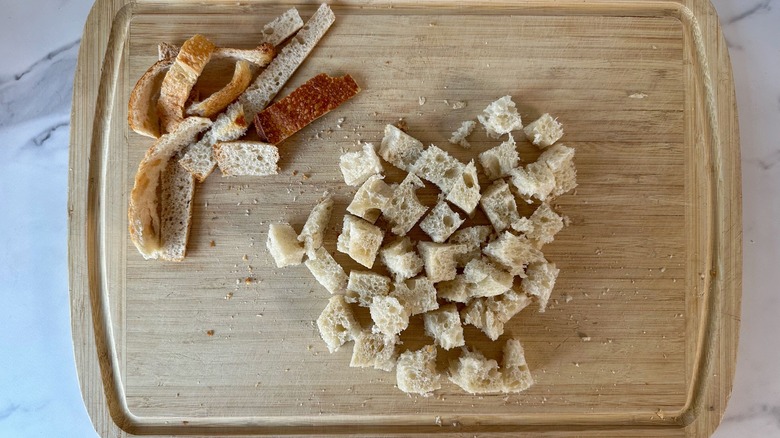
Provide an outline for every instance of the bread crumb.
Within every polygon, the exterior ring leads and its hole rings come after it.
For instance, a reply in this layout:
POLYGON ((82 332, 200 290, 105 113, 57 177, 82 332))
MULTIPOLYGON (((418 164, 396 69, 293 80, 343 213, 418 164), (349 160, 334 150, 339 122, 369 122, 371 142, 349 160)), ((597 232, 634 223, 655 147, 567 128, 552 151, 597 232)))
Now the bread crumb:
POLYGON ((396 127, 400 130, 404 132, 408 132, 408 125, 406 121, 402 118, 399 118, 397 122, 393 125, 396 127))
POLYGON ((246 277, 248 278, 245 278, 244 283, 247 284, 251 284, 254 280, 254 279, 250 277, 246 277))
POLYGON ((216 245, 216 244, 215 240, 211 240, 210 243, 210 247, 215 247, 216 245))
POLYGON ((418 99, 418 104, 421 106, 425 104, 426 100, 426 98, 422 96, 421 95, 418 99))
POLYGON ((216 333, 215 332, 212 328, 211 330, 207 330, 206 333, 207 336, 212 336, 216 333))
POLYGON ((434 421, 435 424, 441 427, 442 425, 442 421, 440 416, 435 416, 434 421))
POLYGON ((232 298, 234 294, 233 292, 229 292, 225 295, 224 299, 227 300, 228 300, 232 299, 232 298))
POLYGON ((639 92, 641 93, 634 93, 628 96, 629 98, 636 99, 643 99, 647 97, 649 95, 639 92))
POLYGON ((452 103, 451 107, 454 111, 455 110, 466 108, 467 104, 465 101, 456 101, 452 103))

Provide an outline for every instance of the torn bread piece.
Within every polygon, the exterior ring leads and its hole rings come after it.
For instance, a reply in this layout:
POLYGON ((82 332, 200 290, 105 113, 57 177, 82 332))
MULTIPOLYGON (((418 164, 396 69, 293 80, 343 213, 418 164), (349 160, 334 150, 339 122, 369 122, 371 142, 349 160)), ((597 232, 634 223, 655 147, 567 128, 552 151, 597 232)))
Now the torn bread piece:
POLYGON ((476 167, 473 160, 462 168, 460 173, 454 182, 450 190, 446 195, 446 200, 454 204, 466 213, 469 217, 473 217, 476 208, 481 197, 476 167))
POLYGON ((466 246, 459 244, 453 244, 429 242, 418 242, 418 250, 423 260, 427 277, 433 283, 450 280, 454 279, 457 273, 457 265, 456 258, 461 254, 466 253, 466 246))
POLYGON ((273 144, 278 144, 319 118, 338 107, 357 94, 361 89, 351 76, 334 77, 321 73, 309 80, 285 97, 264 109, 255 116, 254 124, 260 139, 273 144))
POLYGON ((464 165, 450 154, 434 145, 430 145, 427 149, 424 150, 412 167, 412 172, 421 178, 431 182, 435 185, 440 188, 443 193, 449 193, 464 170, 464 165))
POLYGON ((348 282, 348 277, 344 270, 324 247, 316 248, 315 255, 317 257, 308 259, 304 263, 316 280, 332 294, 342 295, 346 293, 346 289, 348 282))
POLYGON ((441 377, 436 368, 436 363, 437 349, 432 345, 428 345, 416 351, 407 351, 399 356, 396 366, 396 384, 401 391, 410 394, 417 394, 425 396, 430 396, 432 392, 441 388, 441 377))
POLYGON ((390 291, 391 280, 387 277, 374 272, 368 271, 352 270, 349 274, 349 279, 347 285, 347 299, 355 301, 362 307, 370 307, 374 296, 387 296, 390 291))
POLYGON ((342 233, 338 236, 337 245, 337 250, 348 255, 355 261, 368 268, 372 268, 382 242, 384 235, 384 231, 371 223, 355 216, 346 214, 343 221, 342 233))
POLYGON ((422 217, 428 209, 419 200, 416 194, 416 190, 424 187, 424 183, 413 173, 409 173, 401 183, 393 188, 393 195, 390 201, 382 212, 390 227, 392 233, 401 236, 406 235, 422 217))
POLYGON ((555 284, 558 275, 560 271, 554 263, 550 263, 546 261, 531 263, 526 271, 526 277, 522 281, 521 286, 524 292, 538 298, 540 308, 539 312, 544 312, 555 284))
POLYGON ((497 340, 504 332, 504 327, 506 323, 531 303, 531 299, 524 293, 518 293, 512 289, 499 296, 493 297, 478 298, 471 301, 466 306, 461 312, 464 324, 469 324, 478 328, 482 331, 492 340, 497 340))
POLYGON ((551 194, 554 198, 572 190, 577 187, 576 174, 576 168, 573 161, 575 150, 562 144, 556 144, 546 149, 537 160, 543 162, 549 167, 553 174, 555 182, 551 194))
POLYGON ((316 321, 321 337, 325 342, 330 353, 336 352, 344 343, 354 340, 360 336, 362 332, 361 326, 356 320, 350 306, 340 294, 330 297, 329 302, 316 321))
POLYGON ((461 146, 464 148, 469 149, 472 145, 468 142, 467 138, 472 132, 475 126, 476 126, 476 122, 472 120, 468 120, 463 122, 459 128, 451 134, 451 138, 448 140, 452 144, 456 144, 461 146))
POLYGON ((368 180, 371 176, 383 173, 383 168, 372 143, 365 143, 362 148, 363 151, 346 153, 340 157, 340 169, 346 184, 352 186, 357 186, 361 185, 368 180))
POLYGON ((546 244, 550 243, 554 240, 554 236, 563 229, 564 225, 563 218, 559 215, 550 207, 548 203, 543 203, 536 209, 529 219, 532 225, 531 230, 525 234, 539 248, 546 244))
POLYGON ((563 135, 563 129, 560 123, 548 113, 545 113, 535 121, 525 126, 523 130, 528 140, 541 149, 547 148, 559 140, 563 135))
POLYGON ((348 212, 354 215, 362 218, 372 223, 375 223, 382 211, 392 199, 393 193, 392 188, 383 181, 383 175, 372 175, 364 182, 358 190, 347 208, 348 212))
POLYGON ((467 284, 468 295, 473 298, 497 296, 507 291, 512 287, 513 277, 510 273, 506 272, 492 264, 490 261, 483 257, 473 259, 466 264, 463 274, 467 284))
POLYGON ((390 336, 397 335, 407 328, 409 323, 409 311, 401 304, 397 298, 390 296, 374 296, 369 307, 371 317, 375 325, 375 330, 380 333, 390 336))
POLYGON ((298 241, 298 236, 294 229, 287 223, 282 223, 278 224, 270 224, 268 234, 266 245, 278 268, 294 265, 299 265, 302 263, 304 252, 302 245, 298 241))
POLYGON ((573 161, 570 161, 554 172, 555 186, 551 194, 553 197, 557 197, 569 192, 569 191, 573 190, 578 186, 577 179, 577 173, 575 165, 573 161))
POLYGON ((441 243, 445 242, 450 236, 454 232, 466 221, 450 208, 446 201, 440 200, 438 203, 420 223, 420 227, 427 235, 431 237, 434 242, 441 243))
POLYGON ((235 140, 242 136, 246 131, 247 125, 244 115, 243 107, 235 102, 223 113, 219 115, 209 131, 197 142, 193 142, 186 148, 182 157, 179 161, 181 165, 196 177, 202 183, 213 170, 217 164, 213 149, 214 145, 220 142, 227 142, 235 140))
POLYGON ((421 142, 402 131, 394 125, 388 124, 385 128, 383 137, 379 151, 380 156, 386 161, 398 168, 408 172, 412 172, 412 167, 422 154, 424 150, 424 146, 421 142))
POLYGON ((398 355, 395 345, 399 343, 398 337, 385 335, 381 333, 364 330, 355 339, 353 351, 349 367, 371 367, 385 371, 391 371, 395 366, 398 355))
POLYGON ((514 276, 525 276, 524 272, 526 267, 529 263, 538 262, 544 260, 544 256, 540 250, 525 236, 519 236, 506 231, 499 235, 499 237, 487 244, 483 250, 485 254, 514 276))
POLYGON ((311 211, 298 237, 298 241, 303 243, 308 258, 312 259, 316 258, 316 250, 321 247, 326 229, 331 217, 334 203, 331 193, 325 192, 317 205, 311 211))
POLYGON ((520 158, 516 148, 516 144, 510 132, 509 138, 498 146, 480 153, 479 158, 480 163, 485 173, 490 181, 507 176, 513 168, 517 168, 520 162, 520 158))
POLYGON ((480 205, 498 234, 508 228, 519 227, 520 216, 517 210, 517 205, 514 197, 510 191, 508 184, 503 180, 497 180, 483 192, 480 201, 480 205))
POLYGON ((161 85, 160 96, 157 102, 157 109, 163 132, 172 132, 176 126, 184 119, 184 105, 191 91, 203 69, 210 59, 212 53, 217 47, 203 35, 196 34, 184 43, 175 60, 166 73, 161 85))
POLYGON ((515 339, 508 339, 505 344, 503 351, 502 370, 504 385, 503 391, 507 393, 514 393, 521 392, 531 387, 534 383, 534 381, 526 361, 523 348, 519 340, 515 339))
POLYGON ((450 363, 449 374, 449 379, 464 390, 473 394, 508 393, 514 393, 523 391, 531 387, 534 382, 527 365, 522 347, 517 339, 510 339, 504 344, 502 366, 499 370, 498 364, 495 360, 487 359, 480 351, 463 348, 460 358, 450 363))
POLYGON ((396 282, 401 282, 417 275, 423 268, 424 264, 422 259, 416 252, 413 244, 408 237, 399 238, 391 243, 380 249, 380 258, 382 262, 388 269, 394 277, 396 282))
POLYGON ((482 244, 483 245, 492 233, 492 227, 485 225, 480 225, 463 228, 457 231, 448 239, 448 243, 464 244, 466 247, 466 252, 462 255, 456 258, 458 267, 465 267, 468 262, 475 258, 480 257, 482 244))
POLYGON ((242 176, 262 176, 278 174, 278 165, 279 155, 277 147, 273 145, 261 142, 249 141, 234 141, 232 142, 219 142, 214 145, 214 157, 219 167, 223 177, 242 176))
POLYGON ((424 276, 421 276, 400 282, 394 283, 394 287, 389 296, 397 298, 400 303, 404 306, 411 316, 427 312, 438 308, 436 289, 429 279, 424 276))
POLYGON ((192 201, 194 196, 195 184, 194 177, 177 163, 179 159, 175 156, 168 160, 168 164, 162 174, 160 183, 161 191, 161 241, 163 247, 160 254, 161 260, 176 261, 182 261, 186 254, 186 248, 190 229, 192 212, 192 201))
POLYGON ((547 201, 555 187, 555 176, 552 170, 543 162, 537 161, 527 165, 525 168, 519 167, 511 171, 511 182, 518 194, 528 203, 532 203, 533 198, 537 199, 543 202, 547 201))
POLYGON ((436 283, 435 285, 438 297, 451 302, 460 303, 467 303, 472 300, 471 291, 467 282, 463 274, 457 274, 453 280, 444 281, 436 283))
POLYGON ((424 321, 425 333, 434 339, 435 344, 447 350, 465 345, 462 326, 459 313, 455 304, 451 303, 424 314, 424 321))
POLYGON ((146 153, 139 165, 130 197, 128 212, 128 220, 131 239, 136 247, 145 259, 155 259, 161 256, 165 244, 162 240, 161 231, 161 220, 158 213, 160 202, 158 191, 162 173, 165 169, 169 160, 185 146, 194 141, 198 134, 210 126, 212 122, 207 118, 190 117, 181 122, 175 131, 160 137, 156 142, 146 153))
POLYGON ((204 117, 211 117, 222 111, 242 93, 248 86, 252 78, 252 73, 248 62, 240 59, 236 64, 233 76, 230 82, 221 89, 200 102, 194 103, 188 107, 186 111, 188 115, 196 115, 204 117))
POLYGON ((139 134, 149 137, 156 138, 160 137, 160 124, 157 109, 157 102, 162 82, 171 65, 173 64, 174 58, 160 60, 151 66, 137 82, 130 94, 128 104, 128 122, 130 129, 139 134))
POLYGON ((520 116, 517 111, 516 106, 511 97, 507 95, 489 104, 478 117, 478 119, 485 129, 488 136, 498 139, 501 135, 507 134, 514 130, 522 129, 522 121, 520 116))

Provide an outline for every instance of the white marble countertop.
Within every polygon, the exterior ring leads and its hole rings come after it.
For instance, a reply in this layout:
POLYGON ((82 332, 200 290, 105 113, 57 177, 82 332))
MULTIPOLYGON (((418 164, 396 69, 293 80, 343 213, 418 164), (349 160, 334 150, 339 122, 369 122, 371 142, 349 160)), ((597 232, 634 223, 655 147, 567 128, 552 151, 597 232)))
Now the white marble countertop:
MULTIPOLYGON (((0 142, 7 152, 0 164, 0 291, 0 436, 26 437, 31 436, 87 437, 96 436, 84 407, 77 382, 71 340, 66 252, 66 213, 69 123, 73 77, 80 37, 92 0, 36 0, 28 2, 4 2, 0 19, 0 142)), ((740 344, 734 391, 716 437, 759 437, 780 436, 780 354, 775 336, 780 330, 780 296, 775 289, 780 282, 780 220, 780 66, 780 0, 714 0, 731 52, 739 109, 742 155, 744 234, 744 278, 740 344)))

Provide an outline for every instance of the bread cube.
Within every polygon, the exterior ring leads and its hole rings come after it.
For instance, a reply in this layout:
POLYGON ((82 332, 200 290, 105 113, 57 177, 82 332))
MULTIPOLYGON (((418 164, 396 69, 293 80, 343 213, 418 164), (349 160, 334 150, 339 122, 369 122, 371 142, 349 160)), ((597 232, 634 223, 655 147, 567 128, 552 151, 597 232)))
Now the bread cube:
POLYGON ((386 335, 392 336, 397 335, 407 328, 409 323, 409 311, 400 302, 397 298, 389 296, 374 296, 369 308, 371 317, 375 325, 375 330, 386 335))
POLYGON ((348 255, 353 259, 362 265, 368 268, 372 268, 382 242, 385 233, 378 227, 358 217, 347 214, 344 218, 342 232, 339 236, 337 242, 337 250, 348 255))
POLYGON ((479 158, 480 163, 486 175, 491 181, 509 175, 511 170, 518 167, 520 160, 513 137, 509 133, 509 138, 498 146, 480 153, 479 158))
POLYGON ((451 138, 449 140, 450 143, 459 145, 467 149, 471 147, 470 143, 468 142, 467 137, 471 134, 473 130, 476 125, 476 122, 472 120, 468 120, 463 122, 457 130, 451 134, 451 138))
POLYGON ((322 246, 324 234, 331 217, 334 203, 332 195, 328 193, 325 193, 322 200, 314 207, 306 221, 300 234, 297 239, 304 244, 304 248, 309 259, 316 257, 316 250, 322 246))
POLYGON ((463 167, 459 176, 454 182, 450 190, 446 195, 446 200, 450 202, 458 207, 471 217, 473 215, 481 197, 476 167, 473 160, 463 167))
POLYGON ((298 241, 298 236, 294 229, 287 223, 271 224, 270 223, 266 245, 278 268, 301 264, 304 253, 304 249, 298 241))
POLYGON ((517 236, 505 230, 499 237, 488 244, 483 250, 484 253, 512 275, 524 276, 525 267, 530 263, 544 260, 544 256, 540 250, 533 246, 532 242, 528 240, 525 236, 517 236))
POLYGON ((438 308, 437 296, 437 292, 432 282, 424 276, 420 276, 402 282, 394 283, 394 289, 389 295, 398 299, 398 300, 412 316, 434 310, 438 308))
POLYGON ((549 167, 551 171, 556 172, 563 168, 568 163, 572 162, 575 154, 575 150, 562 144, 557 144, 545 150, 536 161, 544 163, 549 167))
POLYGON ((389 294, 391 281, 388 277, 369 271, 352 270, 349 274, 349 278, 346 288, 348 292, 347 299, 356 300, 360 306, 369 307, 372 301, 374 296, 385 296, 389 294))
POLYGON ((451 362, 449 369, 449 380, 470 394, 475 394, 480 393, 484 394, 493 393, 501 393, 503 389, 503 376, 496 361, 492 359, 487 359, 480 351, 463 348, 461 355, 458 359, 451 362))
POLYGON ((505 96, 488 105, 478 117, 479 122, 483 125, 488 135, 492 138, 497 138, 514 130, 522 129, 522 121, 520 116, 517 111, 515 103, 512 101, 511 96, 505 96))
POLYGON ((543 162, 536 161, 527 165, 525 168, 519 167, 511 171, 511 181, 515 189, 522 198, 528 203, 532 203, 533 197, 543 202, 548 199, 555 188, 555 176, 552 170, 543 162))
POLYGON ((499 296, 474 299, 462 310, 461 315, 465 324, 473 325, 481 330, 492 340, 496 340, 503 334, 505 323, 530 304, 531 300, 527 295, 518 293, 513 290, 510 290, 499 296))
POLYGON ((334 295, 329 300, 328 304, 317 319, 317 324, 321 336, 327 345, 329 351, 332 353, 338 350, 341 345, 358 337, 361 332, 361 328, 359 324, 355 319, 349 304, 345 301, 343 296, 339 295, 334 295))
POLYGON ((503 180, 498 180, 484 191, 480 200, 480 206, 487 216, 494 228, 499 233, 519 222, 520 216, 517 210, 517 205, 507 183, 503 180))
POLYGON ((451 280, 455 278, 457 266, 456 257, 466 252, 466 245, 456 244, 450 244, 430 242, 418 242, 418 250, 422 257, 424 263, 426 274, 429 280, 434 283, 441 281, 451 280))
POLYGON ((412 167, 419 158, 425 148, 422 143, 389 123, 385 128, 383 137, 380 148, 379 153, 383 159, 398 168, 408 172, 412 172, 412 167))
POLYGON ((538 298, 540 308, 539 312, 544 312, 555 284, 559 271, 554 263, 544 261, 530 264, 526 272, 526 278, 523 279, 521 285, 523 291, 528 294, 538 298))
POLYGON ((372 175, 361 186, 356 193, 352 201, 347 208, 348 212, 354 215, 362 218, 369 222, 375 223, 382 211, 391 200, 394 191, 383 180, 383 176, 379 175, 372 175))
POLYGON ((385 371, 391 371, 396 364, 397 356, 396 345, 398 342, 398 337, 385 335, 381 333, 375 333, 371 331, 363 330, 355 339, 352 357, 350 363, 350 367, 371 367, 385 371))
POLYGON ((548 113, 544 113, 541 117, 522 128, 526 136, 529 141, 541 149, 547 148, 559 140, 563 135, 563 129, 560 123, 548 113))
POLYGON ((434 242, 441 243, 445 242, 449 236, 461 226, 465 220, 450 208, 446 201, 440 200, 437 204, 420 223, 420 227, 427 235, 431 237, 434 242))
POLYGON ((424 314, 424 325, 426 334, 434 338, 435 344, 446 350, 465 345, 465 342, 459 313, 454 303, 445 305, 436 310, 424 314))
POLYGON ((485 258, 475 258, 470 261, 464 269, 464 277, 468 285, 469 293, 470 297, 489 297, 502 294, 511 288, 513 281, 513 275, 498 268, 491 263, 485 258))
POLYGON ((396 282, 400 282, 417 275, 423 268, 424 264, 422 258, 417 254, 411 241, 408 237, 402 237, 380 249, 380 259, 382 262, 394 276, 396 282))
POLYGON ((573 161, 570 162, 565 164, 558 170, 554 172, 555 186, 551 194, 552 196, 556 197, 564 194, 576 188, 577 186, 577 173, 575 165, 573 161))
POLYGON ((505 342, 503 353, 502 369, 503 379, 503 391, 507 393, 514 393, 521 392, 531 387, 534 383, 534 381, 525 359, 524 352, 520 342, 516 339, 510 339, 505 342))
POLYGON ((344 178, 345 183, 351 186, 357 186, 363 184, 370 176, 382 173, 383 169, 379 158, 376 154, 374 145, 370 143, 363 144, 363 151, 347 153, 340 157, 340 169, 344 178))
POLYGON ((304 263, 316 280, 332 294, 345 294, 346 288, 348 282, 348 278, 342 267, 337 263, 329 252, 323 247, 319 247, 315 252, 315 257, 309 259, 304 263))
POLYGON ((436 369, 436 361, 437 351, 434 346, 428 345, 416 351, 407 351, 401 354, 397 362, 396 371, 397 386, 402 391, 406 393, 412 393, 426 396, 430 395, 433 391, 441 388, 440 375, 436 369))
POLYGON ((425 149, 413 166, 413 173, 421 178, 431 182, 438 187, 446 194, 450 191, 463 171, 464 165, 445 151, 433 145, 425 149))
POLYGON ((391 200, 382 211, 383 215, 391 227, 391 233, 401 236, 406 235, 425 213, 428 208, 421 203, 417 197, 416 190, 424 187, 424 184, 419 178, 410 172, 403 181, 393 189, 393 194, 391 200))
POLYGON ((438 297, 453 302, 464 303, 468 303, 472 298, 470 294, 471 290, 469 288, 465 278, 462 274, 458 274, 453 280, 443 281, 435 284, 438 297))
POLYGON ((461 229, 455 232, 447 241, 450 243, 462 244, 466 246, 466 252, 456 258, 458 267, 465 267, 468 262, 475 258, 479 258, 482 251, 481 246, 488 238, 492 232, 491 226, 482 225, 484 226, 474 226, 461 229))
POLYGON ((532 226, 532 230, 525 235, 539 247, 552 242, 556 234, 564 228, 563 218, 554 211, 547 203, 543 203, 533 213, 530 218, 532 226))

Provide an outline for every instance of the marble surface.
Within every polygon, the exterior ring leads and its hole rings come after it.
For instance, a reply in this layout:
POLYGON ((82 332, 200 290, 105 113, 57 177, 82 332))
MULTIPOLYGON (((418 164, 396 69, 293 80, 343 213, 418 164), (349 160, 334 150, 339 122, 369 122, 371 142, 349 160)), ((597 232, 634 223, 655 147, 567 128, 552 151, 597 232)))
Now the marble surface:
MULTIPOLYGON (((35 0, 28 2, 4 2, 0 18, 0 143, 5 152, 0 164, 0 298, 0 437, 95 437, 78 388, 71 342, 66 253, 66 213, 69 121, 73 77, 80 35, 92 0, 35 0)), ((730 47, 738 99, 742 148, 744 231, 744 291, 738 365, 733 394, 716 437, 780 436, 780 350, 775 337, 780 328, 780 296, 775 289, 780 282, 780 220, 780 106, 780 0, 714 0, 730 47)))

